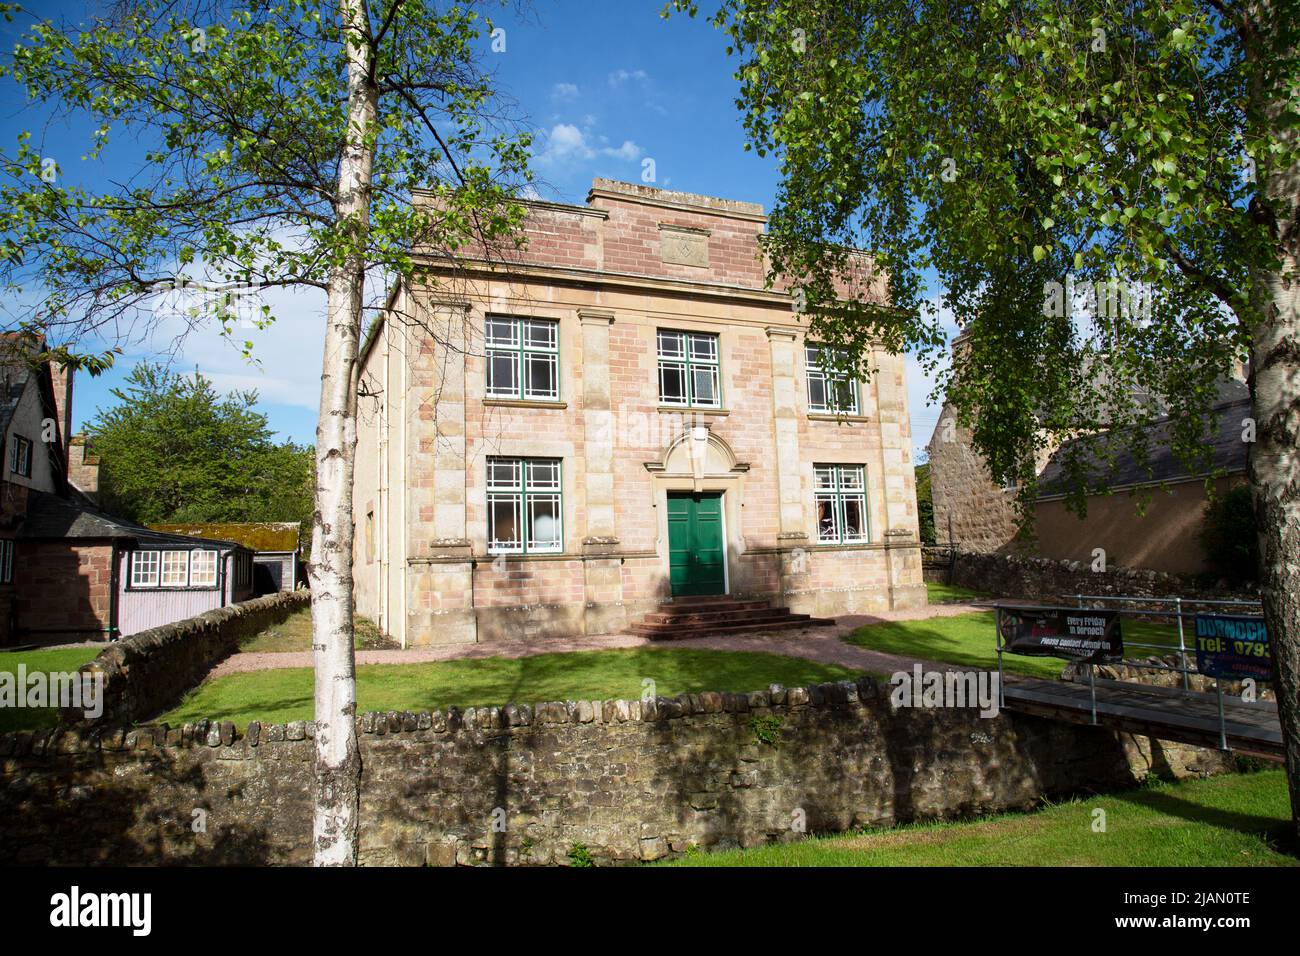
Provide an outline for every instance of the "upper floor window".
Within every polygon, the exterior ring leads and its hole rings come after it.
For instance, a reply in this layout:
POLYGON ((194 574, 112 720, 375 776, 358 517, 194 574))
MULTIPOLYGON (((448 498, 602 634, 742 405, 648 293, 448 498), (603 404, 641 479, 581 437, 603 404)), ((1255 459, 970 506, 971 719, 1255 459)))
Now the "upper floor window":
POLYGON ((817 516, 817 539, 819 543, 849 543, 866 541, 868 533, 865 493, 865 468, 861 465, 815 465, 815 501, 817 516))
POLYGON ((720 389, 719 342, 716 334, 659 331, 657 337, 658 366, 660 401, 662 405, 690 407, 721 407, 720 389))
POLYGON ((556 401, 559 397, 558 368, 558 322, 552 320, 506 317, 489 317, 485 324, 485 346, 487 362, 486 396, 490 398, 498 398, 543 401, 556 401))
POLYGON ((10 471, 14 474, 25 477, 30 477, 32 469, 32 444, 30 440, 19 435, 14 435, 10 451, 10 471))
POLYGON ((13 569, 14 541, 10 539, 0 539, 0 584, 11 584, 13 580, 13 569))
POLYGON ((562 506, 561 461, 554 459, 489 458, 487 462, 488 510, 488 553, 560 553, 562 549, 562 506))
POLYGON ((849 414, 859 414, 859 396, 857 379, 847 371, 851 366, 847 351, 810 343, 805 347, 808 406, 810 412, 849 414))

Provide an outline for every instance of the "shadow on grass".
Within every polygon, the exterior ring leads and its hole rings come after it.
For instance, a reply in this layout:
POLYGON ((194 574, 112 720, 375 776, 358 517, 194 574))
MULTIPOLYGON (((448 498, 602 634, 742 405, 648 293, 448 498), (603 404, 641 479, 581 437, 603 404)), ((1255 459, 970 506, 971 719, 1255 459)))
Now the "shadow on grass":
POLYGON ((1181 797, 1163 787, 1153 788, 1140 788, 1110 794, 1114 800, 1154 811, 1163 815, 1228 831, 1260 836, 1271 849, 1300 859, 1300 847, 1292 822, 1271 816, 1211 806, 1181 797))

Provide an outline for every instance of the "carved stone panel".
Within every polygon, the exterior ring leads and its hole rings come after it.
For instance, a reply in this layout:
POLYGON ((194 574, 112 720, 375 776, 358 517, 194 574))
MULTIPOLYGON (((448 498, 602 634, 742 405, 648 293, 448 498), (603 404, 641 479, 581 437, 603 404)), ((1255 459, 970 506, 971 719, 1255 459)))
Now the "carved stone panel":
POLYGON ((662 260, 666 263, 694 266, 707 268, 709 264, 708 247, 708 233, 702 230, 690 229, 663 224, 660 225, 661 251, 662 260))

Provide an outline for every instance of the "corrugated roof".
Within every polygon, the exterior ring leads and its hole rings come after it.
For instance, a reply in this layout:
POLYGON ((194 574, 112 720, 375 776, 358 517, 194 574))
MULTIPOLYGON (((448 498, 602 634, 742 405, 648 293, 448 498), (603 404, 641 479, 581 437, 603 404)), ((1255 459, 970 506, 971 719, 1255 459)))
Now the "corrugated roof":
POLYGON ((29 493, 27 510, 17 537, 31 539, 131 539, 150 544, 192 545, 197 542, 220 548, 238 548, 240 543, 224 539, 206 538, 161 532, 109 514, 75 498, 65 498, 32 489, 29 493))
MULTIPOLYGON (((1065 443, 1055 453, 1039 477, 1040 497, 1063 494, 1065 490, 1063 461, 1069 449, 1078 448, 1089 465, 1089 483, 1098 483, 1103 479, 1111 490, 1151 482, 1177 482, 1199 477, 1173 455, 1170 437, 1170 419, 1162 418, 1146 426, 1149 460, 1144 468, 1124 446, 1124 437, 1110 433, 1082 437, 1065 443), (1113 463, 1108 462, 1109 453, 1116 455, 1113 463)), ((1242 439, 1243 419, 1252 414, 1249 397, 1219 404, 1214 408, 1215 422, 1213 432, 1209 439, 1212 468, 1229 474, 1245 472, 1247 465, 1248 445, 1242 439)), ((1220 395, 1240 394, 1235 388, 1223 388, 1220 395)))
POLYGON ((214 538, 236 542, 256 552, 296 552, 299 546, 300 524, 296 522, 227 522, 223 523, 155 523, 147 526, 157 531, 197 537, 214 538))

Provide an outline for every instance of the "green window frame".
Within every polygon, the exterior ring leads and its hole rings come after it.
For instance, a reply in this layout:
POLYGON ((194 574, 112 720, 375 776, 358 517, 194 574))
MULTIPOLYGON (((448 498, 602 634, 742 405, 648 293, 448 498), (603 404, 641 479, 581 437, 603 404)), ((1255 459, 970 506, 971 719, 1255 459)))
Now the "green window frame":
POLYGON ((663 330, 657 330, 657 347, 659 396, 661 405, 688 408, 720 408, 722 401, 720 365, 720 342, 718 334, 663 330))
POLYGON ((559 366, 559 324, 558 320, 495 315, 488 315, 485 321, 486 382, 485 391, 486 398, 528 401, 558 401, 560 393, 559 366))
POLYGON ((563 554, 563 518, 562 459, 488 457, 487 462, 487 525, 489 554, 563 554))
POLYGON ((859 387, 857 377, 843 370, 851 367, 847 350, 832 348, 819 343, 806 343, 805 348, 805 370, 807 382, 807 398, 809 411, 815 413, 860 415, 859 387))
POLYGON ((814 464, 815 482, 816 541, 825 544, 865 543, 869 540, 869 517, 866 499, 866 474, 864 465, 842 464, 814 464))

